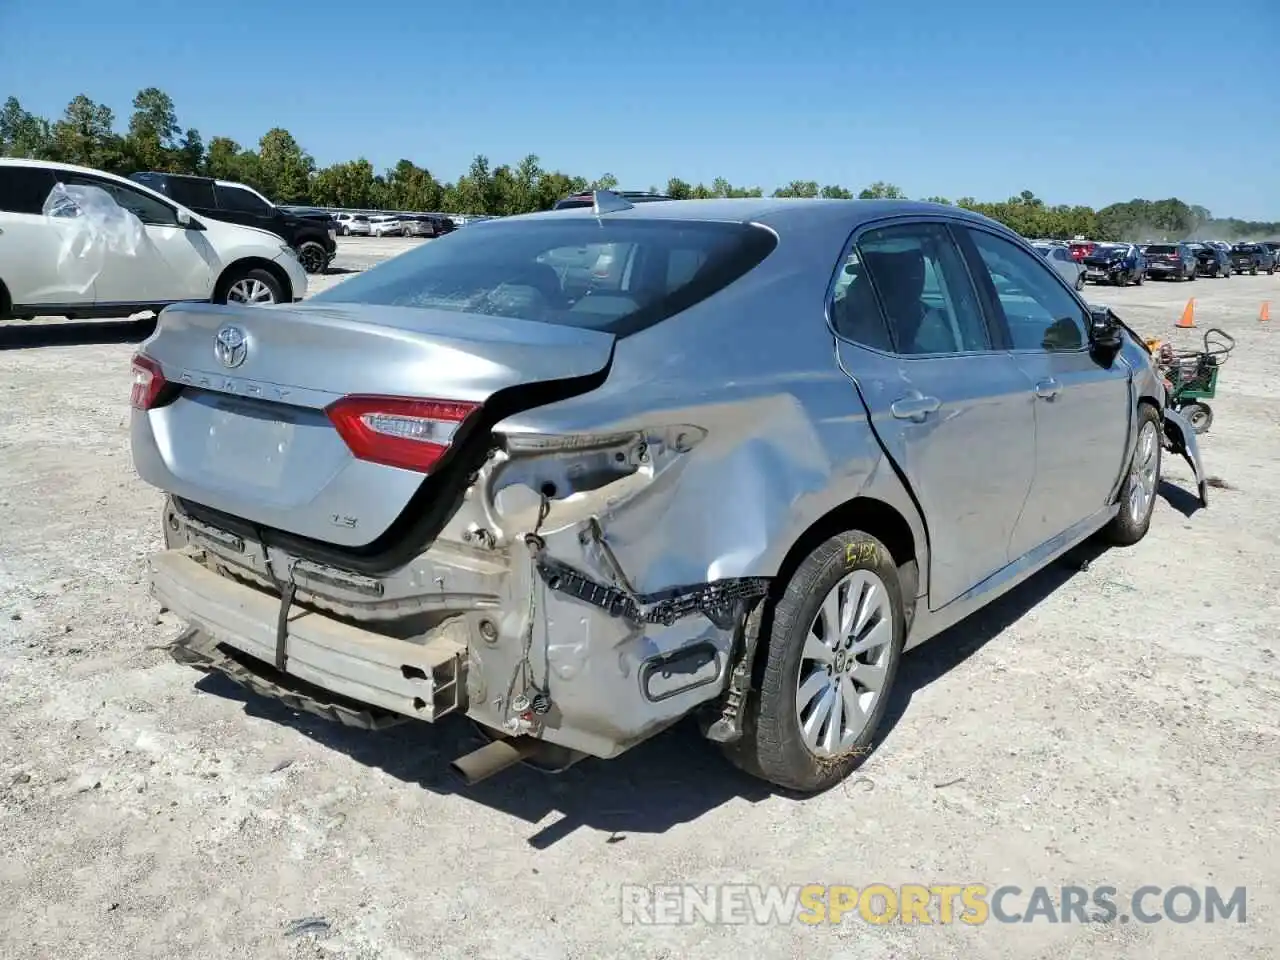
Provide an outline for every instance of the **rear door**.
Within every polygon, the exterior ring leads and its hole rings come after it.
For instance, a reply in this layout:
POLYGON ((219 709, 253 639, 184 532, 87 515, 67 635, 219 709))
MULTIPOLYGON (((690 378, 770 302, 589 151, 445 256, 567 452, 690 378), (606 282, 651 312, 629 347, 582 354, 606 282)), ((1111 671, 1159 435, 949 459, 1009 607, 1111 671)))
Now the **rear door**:
POLYGON ((135 215, 144 227, 145 242, 133 249, 107 244, 101 272, 97 280, 97 300, 99 304, 158 304, 176 301, 209 299, 218 260, 203 232, 178 225, 176 208, 156 197, 114 180, 68 172, 58 174, 63 183, 97 187, 106 191, 118 205, 135 215))
POLYGON ((0 164, 0 276, 14 305, 66 304, 71 305, 92 305, 95 299, 95 272, 79 262, 75 244, 79 231, 67 218, 46 216, 42 208, 56 182, 53 171, 44 167, 0 164))
POLYGON ((1036 447, 1033 399, 1027 378, 990 329, 961 254, 945 221, 897 221, 863 231, 846 254, 844 271, 837 278, 831 309, 842 369, 855 381, 884 449, 907 478, 922 508, 930 539, 929 606, 937 610, 1007 565, 1009 541, 1033 480, 1036 447))
POLYGON ((1010 240, 978 227, 966 227, 974 269, 996 309, 1003 313, 1014 358, 1032 382, 1035 393, 1036 443, 1035 482, 1009 548, 1014 560, 1104 508, 1125 461, 1131 410, 1129 368, 1119 358, 1106 367, 1089 348, 1087 307, 1040 260, 1010 240))

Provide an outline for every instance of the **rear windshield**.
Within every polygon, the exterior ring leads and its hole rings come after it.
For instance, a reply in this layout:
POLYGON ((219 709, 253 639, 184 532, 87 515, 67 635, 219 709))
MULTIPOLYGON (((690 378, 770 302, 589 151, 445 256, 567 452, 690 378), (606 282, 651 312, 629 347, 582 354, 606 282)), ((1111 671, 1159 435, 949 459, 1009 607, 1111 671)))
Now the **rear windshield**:
POLYGON ((625 336, 674 315, 724 288, 759 264, 776 246, 776 236, 762 227, 739 223, 661 220, 575 218, 489 223, 484 231, 460 231, 388 261, 310 299, 314 302, 335 302, 437 309, 502 316, 599 330, 625 336))
POLYGON ((1175 245, 1165 245, 1156 244, 1147 246, 1146 253, 1163 254, 1174 254, 1178 253, 1178 247, 1175 245))
POLYGON ((1129 253, 1127 245, 1118 245, 1112 244, 1110 245, 1102 245, 1094 249, 1094 255, 1103 255, 1111 256, 1129 253))
POLYGON ((1247 253, 1251 253, 1255 252, 1255 246, 1251 244, 1245 244, 1238 244, 1233 248, 1236 252, 1247 253))

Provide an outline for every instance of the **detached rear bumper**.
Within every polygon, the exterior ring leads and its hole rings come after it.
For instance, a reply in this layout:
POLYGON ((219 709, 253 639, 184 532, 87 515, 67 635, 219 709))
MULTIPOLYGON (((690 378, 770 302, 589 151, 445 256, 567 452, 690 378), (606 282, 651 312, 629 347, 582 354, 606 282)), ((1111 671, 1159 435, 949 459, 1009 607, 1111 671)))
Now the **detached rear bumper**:
MULTIPOLYGON (((355 627, 332 618, 294 606, 284 627, 285 673, 345 698, 399 714, 428 721, 465 707, 466 640, 444 625, 425 643, 407 642, 355 627)), ((281 605, 280 599, 208 570, 187 551, 170 549, 151 557, 152 596, 195 627, 215 644, 223 644, 263 664, 258 677, 267 679, 277 658, 277 629, 281 605)))

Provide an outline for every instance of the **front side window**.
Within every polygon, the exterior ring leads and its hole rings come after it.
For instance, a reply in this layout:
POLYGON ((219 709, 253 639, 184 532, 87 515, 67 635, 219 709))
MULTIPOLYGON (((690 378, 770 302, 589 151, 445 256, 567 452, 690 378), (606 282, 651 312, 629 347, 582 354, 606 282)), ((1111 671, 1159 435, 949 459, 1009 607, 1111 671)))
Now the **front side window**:
POLYGON ((573 219, 488 224, 484 230, 458 231, 390 260, 312 298, 316 302, 339 302, 423 308, 502 316, 600 330, 624 336, 676 314, 724 288, 760 263, 777 245, 772 232, 749 224, 709 222, 573 219))
POLYGON ((274 212, 273 208, 260 197, 251 191, 239 186, 216 184, 215 191, 219 208, 226 210, 262 216, 269 216, 274 212))
POLYGON ((65 184, 99 188, 104 191, 122 208, 134 214, 140 222, 146 225, 163 226, 177 226, 177 218, 175 209, 159 200, 115 182, 71 174, 60 177, 65 184))
POLYGON ((1055 273, 1014 243, 985 231, 970 229, 969 233, 986 268, 1007 321, 1013 350, 1077 350, 1084 347, 1087 333, 1082 308, 1055 273))
POLYGON ((976 294, 961 255, 945 225, 928 223, 895 225, 871 230, 861 235, 846 261, 836 285, 831 316, 838 332, 852 340, 908 357, 992 350, 992 342, 976 294))

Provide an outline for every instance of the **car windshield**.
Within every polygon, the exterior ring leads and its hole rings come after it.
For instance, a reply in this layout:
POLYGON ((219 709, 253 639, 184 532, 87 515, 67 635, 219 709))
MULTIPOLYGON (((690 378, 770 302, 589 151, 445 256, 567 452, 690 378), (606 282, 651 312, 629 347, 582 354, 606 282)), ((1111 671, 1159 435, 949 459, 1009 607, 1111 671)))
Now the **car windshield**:
POLYGON ((554 324, 589 328, 624 335, 669 317, 725 287, 760 263, 777 245, 773 232, 749 224, 674 220, 603 220, 576 217, 533 221, 492 222, 482 231, 460 231, 397 257, 311 298, 313 302, 334 302, 422 308, 504 316, 554 324))

